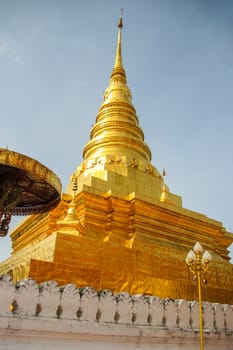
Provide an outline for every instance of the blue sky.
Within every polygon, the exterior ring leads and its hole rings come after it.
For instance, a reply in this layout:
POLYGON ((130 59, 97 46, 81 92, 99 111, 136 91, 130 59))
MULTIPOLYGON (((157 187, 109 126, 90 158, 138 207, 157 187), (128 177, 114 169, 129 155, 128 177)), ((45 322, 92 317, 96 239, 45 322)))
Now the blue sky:
MULTIPOLYGON (((103 99, 103 92, 107 86, 114 61, 117 36, 117 24, 121 7, 123 7, 123 61, 136 110, 145 135, 145 140, 152 152, 152 163, 161 171, 164 165, 167 171, 166 181, 171 191, 182 196, 184 207, 205 214, 210 217, 221 221, 228 230, 233 231, 232 205, 233 191, 232 177, 233 171, 233 117, 233 2, 208 0, 130 0, 126 1, 88 0, 82 1, 64 0, 0 0, 0 78, 1 140, 0 145, 35 158, 55 172, 61 179, 64 191, 72 173, 82 160, 82 150, 89 137, 89 133, 103 99)), ((10 255, 10 238, 1 238, 0 261, 10 255)))

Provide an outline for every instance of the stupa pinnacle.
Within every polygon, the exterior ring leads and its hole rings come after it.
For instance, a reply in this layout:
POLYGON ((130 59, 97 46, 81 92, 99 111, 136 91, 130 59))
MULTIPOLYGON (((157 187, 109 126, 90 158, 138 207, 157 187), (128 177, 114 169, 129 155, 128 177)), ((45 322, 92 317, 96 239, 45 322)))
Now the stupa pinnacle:
POLYGON ((100 108, 96 118, 96 122, 91 131, 90 137, 91 139, 86 145, 83 151, 83 156, 85 160, 102 156, 110 155, 127 156, 148 161, 151 161, 151 153, 149 148, 144 142, 144 135, 139 123, 134 106, 133 107, 131 92, 127 84, 126 74, 123 65, 121 52, 122 38, 122 18, 120 18, 117 45, 115 61, 111 76, 110 83, 104 94, 104 101, 100 108))
POLYGON ((115 63, 112 73, 111 78, 113 75, 117 75, 122 76, 122 80, 125 84, 126 82, 126 76, 125 71, 123 67, 122 57, 121 52, 121 40, 123 24, 122 18, 121 16, 118 25, 119 30, 118 31, 118 35, 117 48, 116 52, 115 63))

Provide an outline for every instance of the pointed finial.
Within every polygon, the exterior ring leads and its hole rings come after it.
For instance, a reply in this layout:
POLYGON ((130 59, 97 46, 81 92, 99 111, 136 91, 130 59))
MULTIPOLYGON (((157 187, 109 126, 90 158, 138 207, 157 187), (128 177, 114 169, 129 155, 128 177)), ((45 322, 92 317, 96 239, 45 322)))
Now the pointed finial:
POLYGON ((166 171, 164 166, 163 169, 162 176, 165 177, 166 175, 166 171))
POLYGON ((125 73, 123 67, 121 52, 121 31, 123 27, 123 23, 122 18, 123 9, 121 9, 121 15, 118 24, 119 31, 118 32, 117 48, 116 52, 115 63, 114 68, 116 68, 116 71, 113 71, 113 76, 114 74, 114 73, 121 74, 125 77, 125 73))
POLYGON ((118 28, 122 29, 123 27, 123 23, 122 19, 123 13, 123 8, 121 8, 121 14, 118 24, 118 28))
POLYGON ((168 198, 168 190, 164 182, 164 178, 166 175, 166 171, 164 166, 163 169, 162 173, 163 179, 163 183, 162 192, 160 198, 160 202, 167 202, 168 198))

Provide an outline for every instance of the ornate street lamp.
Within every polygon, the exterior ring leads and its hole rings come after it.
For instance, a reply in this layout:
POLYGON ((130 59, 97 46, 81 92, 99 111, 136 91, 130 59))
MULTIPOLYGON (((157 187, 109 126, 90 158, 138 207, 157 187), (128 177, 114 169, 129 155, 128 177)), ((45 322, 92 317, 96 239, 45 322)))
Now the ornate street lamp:
POLYGON ((36 160, 22 154, 6 149, 0 148, 0 237, 6 236, 8 232, 10 220, 12 215, 26 215, 43 213, 52 209, 59 203, 61 196, 61 183, 58 177, 50 170, 36 160))
POLYGON ((198 285, 198 292, 199 310, 200 332, 200 350, 204 350, 203 324, 202 311, 202 302, 201 287, 201 283, 202 281, 205 285, 207 283, 206 276, 206 272, 208 268, 209 264, 209 263, 212 259, 211 255, 207 250, 203 252, 203 248, 199 242, 197 242, 194 246, 193 250, 190 250, 186 257, 186 262, 189 267, 189 269, 193 275, 193 280, 197 279, 198 285))

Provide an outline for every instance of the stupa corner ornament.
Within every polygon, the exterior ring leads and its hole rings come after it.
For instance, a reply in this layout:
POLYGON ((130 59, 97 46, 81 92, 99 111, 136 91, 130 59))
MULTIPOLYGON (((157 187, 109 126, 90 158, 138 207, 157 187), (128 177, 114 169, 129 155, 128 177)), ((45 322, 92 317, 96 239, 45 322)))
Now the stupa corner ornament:
POLYGON ((78 182, 76 172, 72 175, 71 179, 72 187, 72 194, 71 201, 68 202, 68 208, 64 215, 63 219, 57 220, 57 224, 59 232, 63 232, 75 234, 79 236, 83 236, 84 234, 84 228, 79 219, 77 213, 77 208, 76 210, 77 205, 76 200, 76 195, 78 188, 78 182))

